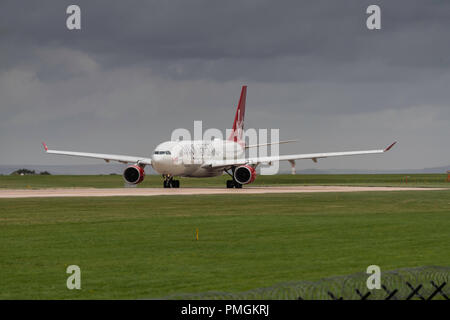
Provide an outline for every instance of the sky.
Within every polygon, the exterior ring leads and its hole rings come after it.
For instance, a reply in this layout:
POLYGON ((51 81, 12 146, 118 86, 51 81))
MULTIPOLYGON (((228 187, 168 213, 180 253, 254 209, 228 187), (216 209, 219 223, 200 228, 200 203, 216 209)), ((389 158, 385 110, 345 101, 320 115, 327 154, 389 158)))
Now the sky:
POLYGON ((325 159, 316 164, 309 160, 299 161, 296 168, 389 170, 447 166, 450 161, 450 1, 358 1, 354 0, 328 1, 278 1, 254 0, 232 1, 199 0, 145 1, 47 1, 1 0, 0 8, 0 165, 19 164, 98 164, 100 161, 45 155, 40 142, 45 141, 52 149, 149 156, 159 142, 170 140, 172 131, 178 127, 193 130, 194 120, 203 120, 203 128, 231 128, 242 84, 248 86, 245 128, 275 128, 280 130, 280 139, 299 139, 297 143, 281 146, 281 154, 380 149, 395 141, 399 142, 388 154, 325 159), (366 27, 367 7, 373 3, 381 7, 381 30, 370 30, 366 27), (72 3, 81 7, 81 30, 68 30, 66 9, 72 3))

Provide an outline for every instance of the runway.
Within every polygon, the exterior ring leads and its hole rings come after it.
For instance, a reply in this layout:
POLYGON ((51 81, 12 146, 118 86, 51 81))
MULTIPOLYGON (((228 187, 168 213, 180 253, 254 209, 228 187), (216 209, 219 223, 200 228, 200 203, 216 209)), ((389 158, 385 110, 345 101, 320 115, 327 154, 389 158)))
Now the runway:
POLYGON ((245 187, 241 189, 211 188, 178 188, 174 189, 154 188, 110 188, 106 189, 92 188, 71 188, 49 189, 0 189, 0 198, 40 198, 63 197, 105 197, 128 196, 146 196, 177 195, 197 195, 232 194, 256 194, 279 193, 309 193, 332 192, 358 192, 381 191, 385 192, 392 191, 418 191, 447 190, 444 188, 419 188, 397 187, 371 187, 349 186, 280 186, 278 187, 245 187))

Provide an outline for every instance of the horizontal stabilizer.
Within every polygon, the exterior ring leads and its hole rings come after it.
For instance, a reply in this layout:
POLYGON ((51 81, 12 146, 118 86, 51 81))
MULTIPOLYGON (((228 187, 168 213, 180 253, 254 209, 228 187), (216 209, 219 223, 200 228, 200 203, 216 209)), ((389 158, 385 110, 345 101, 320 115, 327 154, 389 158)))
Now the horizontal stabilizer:
POLYGON ((285 140, 287 141, 271 142, 273 143, 258 144, 245 146, 246 149, 250 148, 266 146, 276 144, 283 144, 295 142, 298 142, 298 140, 285 140))

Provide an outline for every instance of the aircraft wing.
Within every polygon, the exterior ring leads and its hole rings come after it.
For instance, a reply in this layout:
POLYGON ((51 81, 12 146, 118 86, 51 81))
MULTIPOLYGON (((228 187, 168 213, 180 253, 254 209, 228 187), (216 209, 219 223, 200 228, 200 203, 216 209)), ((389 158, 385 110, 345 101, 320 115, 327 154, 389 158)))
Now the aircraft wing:
POLYGON ((126 163, 124 164, 130 163, 147 165, 151 165, 151 159, 142 157, 130 156, 120 155, 108 154, 92 153, 78 152, 68 151, 50 150, 44 142, 43 145, 46 153, 50 154, 54 154, 72 156, 90 158, 98 159, 102 159, 107 162, 113 161, 117 161, 121 163, 126 163))
POLYGON ((291 161, 305 159, 312 159, 315 163, 320 158, 324 158, 340 156, 347 156, 358 155, 375 154, 384 153, 390 150, 396 143, 396 141, 384 149, 356 151, 338 152, 323 153, 301 154, 274 156, 258 157, 237 159, 225 160, 214 160, 206 163, 202 165, 202 167, 209 168, 228 168, 234 166, 249 164, 250 165, 269 164, 276 161, 291 161))

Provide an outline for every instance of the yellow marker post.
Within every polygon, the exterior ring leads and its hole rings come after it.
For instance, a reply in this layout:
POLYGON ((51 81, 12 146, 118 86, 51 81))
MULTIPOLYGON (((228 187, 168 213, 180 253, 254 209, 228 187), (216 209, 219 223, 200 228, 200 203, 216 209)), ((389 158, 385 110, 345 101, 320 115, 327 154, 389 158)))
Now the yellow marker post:
POLYGON ((196 240, 199 240, 198 233, 198 227, 196 230, 196 240))

